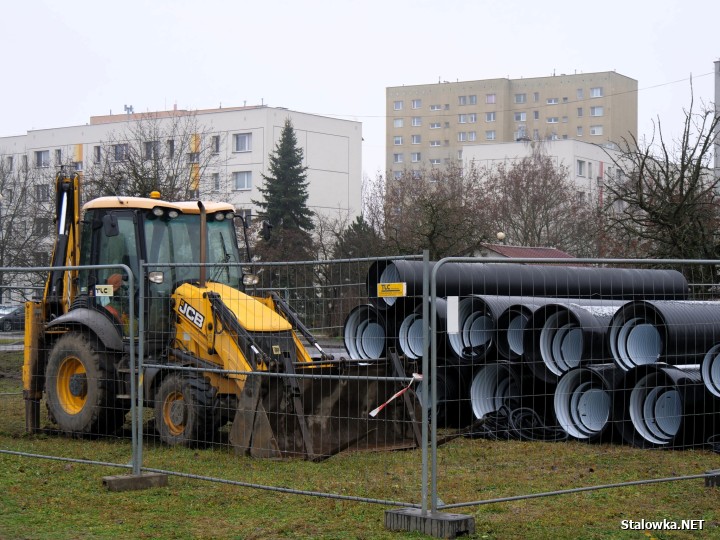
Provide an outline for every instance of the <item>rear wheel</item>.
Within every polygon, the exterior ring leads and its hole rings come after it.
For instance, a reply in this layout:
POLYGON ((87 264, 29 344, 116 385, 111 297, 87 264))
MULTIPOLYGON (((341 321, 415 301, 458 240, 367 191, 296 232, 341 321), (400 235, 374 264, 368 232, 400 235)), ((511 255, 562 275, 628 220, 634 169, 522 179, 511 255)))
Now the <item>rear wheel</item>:
POLYGON ((111 361, 105 354, 97 350, 85 335, 74 333, 68 333, 59 338, 50 351, 46 373, 47 408, 51 417, 62 431, 74 435, 101 435, 112 434, 123 425, 126 409, 120 401, 115 399, 116 391, 115 371, 111 361))
POLYGON ((155 401, 155 423, 162 441, 170 445, 196 446, 205 444, 213 440, 222 420, 215 390, 205 378, 193 375, 186 376, 176 373, 167 376, 159 386, 155 401))

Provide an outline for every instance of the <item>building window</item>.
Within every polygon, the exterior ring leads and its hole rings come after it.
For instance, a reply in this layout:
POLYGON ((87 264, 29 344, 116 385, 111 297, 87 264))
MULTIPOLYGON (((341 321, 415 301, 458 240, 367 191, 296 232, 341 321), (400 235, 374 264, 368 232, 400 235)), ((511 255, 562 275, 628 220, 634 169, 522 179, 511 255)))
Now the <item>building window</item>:
POLYGON ((457 154, 457 158, 458 160, 462 160, 463 158, 463 152, 462 150, 458 150, 457 154))
POLYGON ((445 128, 449 128, 450 127, 450 123, 449 122, 445 122, 444 125, 445 128))
POLYGON ((580 89, 577 89, 576 97, 579 101, 580 100, 584 98, 584 93, 582 88, 578 88, 580 89))
POLYGON ((604 110, 602 106, 592 106, 594 107, 590 107, 590 115, 594 117, 599 117, 603 116, 603 114, 604 110))
POLYGON ((213 154, 218 154, 220 151, 220 136, 216 135, 211 137, 211 150, 213 154))
POLYGON ((55 161, 56 165, 60 165, 62 162, 62 150, 60 149, 55 149, 55 161))
POLYGON ((147 160, 156 160, 159 156, 159 141, 146 141, 144 144, 144 158, 147 160))
POLYGON ((467 115, 465 114, 461 114, 459 115, 458 116, 458 122, 462 124, 467 123, 467 115))
POLYGON ((477 119, 477 114, 475 113, 471 113, 469 114, 468 115, 468 123, 476 123, 477 119))
POLYGON ((397 100, 399 101, 394 101, 393 106, 393 110, 398 111, 402 110, 403 108, 403 101, 401 100, 397 100))
POLYGON ((440 165, 441 163, 441 159, 437 158, 434 158, 430 159, 430 164, 433 165, 440 165))
POLYGON ((526 121, 526 113, 524 112, 515 112, 514 115, 514 121, 517 122, 522 122, 526 121))
POLYGON ((465 96, 459 96, 458 100, 458 104, 461 106, 465 106, 467 103, 467 97, 465 96))
POLYGON ((96 163, 97 164, 101 162, 102 154, 101 146, 94 146, 93 149, 93 155, 94 163, 96 163))
POLYGON ((577 108, 577 117, 583 117, 583 109, 584 108, 581 107, 577 108))
POLYGON ((477 96, 475 95, 469 95, 468 98, 468 104, 471 105, 476 105, 477 103, 477 96))
POLYGON ((396 128, 400 128, 404 127, 404 119, 402 118, 395 118, 393 121, 393 126, 396 128))
POLYGON ((486 112, 485 117, 486 115, 486 122, 494 122, 496 119, 496 113, 494 112, 486 112))
POLYGON ((394 136, 394 145, 401 145, 403 144, 403 140, 402 136, 394 136))
POLYGON ((24 154, 21 157, 21 164, 23 172, 28 170, 28 156, 24 154))
POLYGON ((396 179, 400 179, 402 176, 402 171, 394 171, 393 173, 393 177, 396 179))
POLYGON ((421 135, 411 135, 411 144, 420 144, 421 142, 421 135))
POLYGON ((585 177, 585 170, 586 162, 582 160, 577 160, 577 176, 581 177, 585 177))
POLYGON ((36 200, 42 202, 49 200, 49 186, 46 184, 40 184, 35 186, 35 192, 36 200))
POLYGON ((422 100, 420 99, 413 99, 411 103, 412 110, 413 109, 420 109, 422 106, 422 100))
POLYGON ((519 104, 526 103, 526 94, 524 93, 514 94, 514 103, 519 104))
POLYGON ((558 117, 548 117, 547 119, 547 123, 558 123, 559 120, 558 117))
POLYGON ((539 92, 534 92, 533 95, 533 101, 537 103, 540 99, 540 95, 539 92))
POLYGON ((477 137, 476 131, 472 131, 468 132, 468 141, 476 141, 477 137))
POLYGON ((234 145, 234 152, 250 152, 252 149, 252 133, 240 133, 233 135, 234 145))
POLYGON ((439 104, 434 104, 430 106, 430 110, 433 111, 438 111, 442 110, 442 106, 439 104))
POLYGON ((583 136, 583 127, 581 126, 577 126, 576 131, 576 136, 580 137, 583 136))
POLYGON ((459 142, 463 142, 467 140, 467 133, 465 132, 458 132, 458 140, 459 142))
POLYGON ((412 121, 411 124, 416 127, 422 125, 422 117, 412 117, 412 121))
POLYGON ((187 154, 188 158, 188 163, 192 164, 196 164, 199 163, 199 153, 197 152, 191 152, 187 154))
POLYGON ((6 159, 6 167, 9 173, 13 171, 13 156, 7 156, 6 159))
POLYGON ((587 170, 588 178, 592 179, 592 162, 588 162, 587 165, 587 170))
POLYGON ((559 99, 555 97, 553 98, 548 98, 546 102, 549 105, 557 104, 559 103, 559 99))
POLYGON ((496 138, 496 131, 494 130, 490 130, 485 132, 485 136, 486 140, 495 140, 496 138))
POLYGON ((535 111, 534 110, 533 115, 534 120, 538 120, 539 118, 539 111, 535 111))
POLYGON ((538 129, 534 129, 533 132, 533 140, 539 140, 539 131, 538 129))
POLYGON ((252 188, 252 175, 251 171, 242 171, 238 172, 233 172, 233 184, 235 190, 248 190, 252 188))
POLYGON ((39 168, 45 168, 50 166, 49 150, 44 150, 42 151, 35 151, 35 166, 39 168))
POLYGON ((167 141, 167 152, 169 159, 173 159, 175 155, 175 141, 171 139, 167 141))
POLYGON ((565 123, 569 122, 568 121, 568 117, 567 116, 563 116, 562 118, 562 122, 565 123))
POLYGON ((601 87, 595 87, 590 89, 590 95, 592 98, 603 97, 603 88, 601 87))
POLYGON ((439 140, 431 140, 430 142, 430 146, 433 147, 437 147, 441 146, 441 141, 439 140))
POLYGON ((220 191, 220 174, 216 172, 217 173, 212 173, 211 178, 213 189, 212 187, 213 191, 220 191))
POLYGON ((126 161, 128 158, 128 152, 129 148, 127 143, 122 143, 124 144, 119 144, 113 145, 113 155, 114 161, 119 162, 126 161))
POLYGON ((50 220, 47 218, 43 218, 41 217, 36 220, 33 227, 35 233, 42 236, 46 236, 50 234, 50 220))
POLYGON ((396 163, 403 163, 404 159, 403 158, 403 154, 401 153, 396 153, 394 154, 393 155, 393 162, 396 163))
POLYGON ((603 126, 601 125, 593 125, 595 126, 590 126, 590 135, 603 135, 603 126))
POLYGON ((430 124, 430 129, 440 129, 441 127, 441 123, 439 122, 434 122, 430 124))
POLYGON ((415 153, 411 153, 411 160, 413 163, 417 163, 421 161, 421 153, 419 152, 413 152, 415 153))
POLYGON ((81 172, 83 169, 83 162, 81 161, 77 161, 79 162, 73 162, 72 165, 72 169, 76 171, 81 172))
POLYGON ((486 104, 495 104, 496 102, 496 94, 492 93, 494 94, 487 94, 486 97, 486 104))

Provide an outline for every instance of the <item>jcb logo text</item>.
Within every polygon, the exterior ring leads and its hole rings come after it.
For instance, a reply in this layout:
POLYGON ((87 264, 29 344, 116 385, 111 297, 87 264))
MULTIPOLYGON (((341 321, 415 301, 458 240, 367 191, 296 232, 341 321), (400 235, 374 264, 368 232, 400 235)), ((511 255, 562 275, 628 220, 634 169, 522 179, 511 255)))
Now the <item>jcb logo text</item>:
POLYGON ((202 329, 204 321, 204 316, 190 305, 183 300, 179 307, 179 312, 187 318, 191 322, 199 328, 202 329))

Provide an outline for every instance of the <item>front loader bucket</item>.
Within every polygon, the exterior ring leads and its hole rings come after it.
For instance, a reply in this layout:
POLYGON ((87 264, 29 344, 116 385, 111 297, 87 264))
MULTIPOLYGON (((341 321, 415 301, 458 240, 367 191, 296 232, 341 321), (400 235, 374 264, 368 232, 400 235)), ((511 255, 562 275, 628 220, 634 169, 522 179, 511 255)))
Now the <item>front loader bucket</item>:
POLYGON ((419 432, 420 406, 413 391, 406 392, 401 399, 394 399, 374 417, 370 416, 371 411, 391 398, 405 383, 386 379, 396 375, 385 361, 374 361, 370 364, 350 361, 321 366, 316 364, 288 366, 284 374, 263 373, 251 376, 245 385, 230 435, 230 441, 238 450, 257 457, 301 457, 312 460, 321 460, 345 450, 390 450, 419 447, 419 432))

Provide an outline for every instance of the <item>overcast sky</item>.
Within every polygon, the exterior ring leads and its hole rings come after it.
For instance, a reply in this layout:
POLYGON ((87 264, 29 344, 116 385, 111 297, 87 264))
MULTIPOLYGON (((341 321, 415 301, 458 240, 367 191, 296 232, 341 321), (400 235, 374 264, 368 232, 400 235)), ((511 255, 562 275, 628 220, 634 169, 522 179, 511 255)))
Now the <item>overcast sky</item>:
POLYGON ((720 3, 715 0, 607 0, 600 2, 571 1, 395 0, 192 0, 125 0, 121 2, 86 1, 14 0, 3 5, 2 66, 6 77, 0 100, 0 136, 25 134, 28 130, 86 124, 90 116, 122 112, 126 103, 139 112, 177 108, 200 109, 261 104, 360 121, 363 125, 363 173, 371 176, 384 169, 385 87, 392 86, 505 77, 516 78, 615 70, 639 81, 639 136, 651 134, 653 120, 660 116, 664 131, 677 136, 690 100, 690 78, 692 74, 695 100, 714 101, 713 62, 720 57, 720 3))

